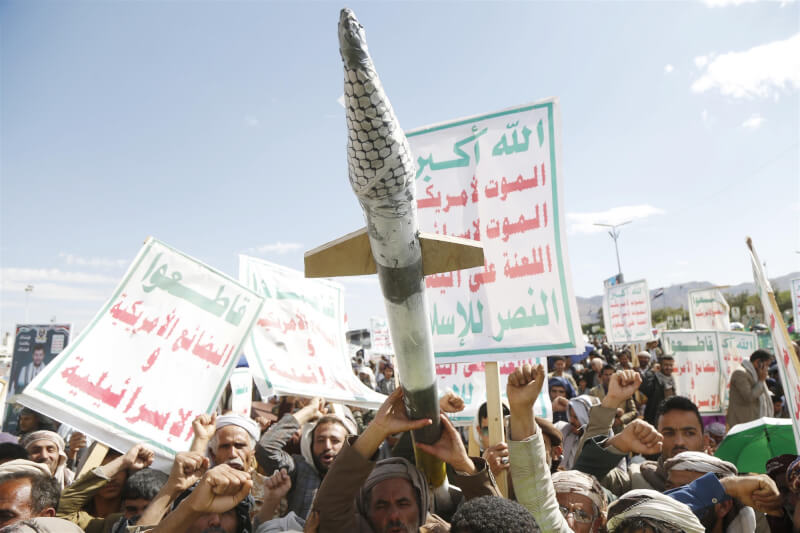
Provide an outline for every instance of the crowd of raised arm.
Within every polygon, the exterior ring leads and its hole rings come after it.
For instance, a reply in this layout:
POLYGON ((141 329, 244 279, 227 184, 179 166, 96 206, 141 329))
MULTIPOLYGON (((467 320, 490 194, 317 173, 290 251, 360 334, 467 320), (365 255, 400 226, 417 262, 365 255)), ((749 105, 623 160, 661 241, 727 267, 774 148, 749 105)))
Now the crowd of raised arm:
MULTIPOLYGON (((329 403, 320 398, 275 397, 269 403, 272 411, 247 417, 222 412, 199 415, 193 422, 194 438, 188 451, 176 454, 167 473, 152 468, 156 452, 144 442, 125 450, 108 450, 101 461, 89 465, 88 437, 68 428, 44 427, 44 417, 28 410, 18 438, 5 434, 0 452, 0 533, 25 529, 98 533, 265 533, 289 531, 382 533, 415 532, 570 532, 663 533, 800 531, 800 459, 795 455, 774 456, 765 464, 766 475, 738 471, 735 465, 712 455, 728 428, 705 427, 697 407, 688 398, 674 394, 670 358, 639 354, 639 368, 630 365, 630 353, 622 352, 614 363, 589 359, 583 374, 559 357, 549 377, 542 366, 521 365, 508 376, 504 412, 506 441, 490 443, 486 404, 480 406, 475 422, 466 428, 454 427, 447 415, 464 410, 465 402, 450 391, 440 398, 441 437, 432 444, 414 443, 410 433, 433 422, 407 417, 402 387, 392 387, 382 406, 374 410, 329 403), (435 489, 416 462, 421 452, 446 464, 445 482, 435 489), (535 403, 545 394, 552 398, 553 420, 535 416, 535 403), (494 478, 507 475, 508 493, 502 496, 494 478), (466 453, 470 439, 477 453, 466 453)), ((762 397, 769 360, 758 350, 731 383, 750 404, 751 417, 767 407, 762 397)))

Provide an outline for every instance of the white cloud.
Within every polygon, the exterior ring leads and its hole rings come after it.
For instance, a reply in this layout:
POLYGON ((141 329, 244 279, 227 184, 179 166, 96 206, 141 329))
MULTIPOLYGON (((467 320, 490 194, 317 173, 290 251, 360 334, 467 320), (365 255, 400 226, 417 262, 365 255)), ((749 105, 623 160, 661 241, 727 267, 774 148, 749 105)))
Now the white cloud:
POLYGON ((303 247, 302 243, 286 243, 278 241, 274 243, 260 245, 249 248, 244 252, 249 253, 256 253, 260 254, 271 253, 281 255, 301 249, 303 247))
POLYGON ((600 212, 578 213, 567 213, 567 219, 570 224, 569 229, 569 233, 594 233, 608 230, 606 228, 594 225, 595 223, 610 224, 618 224, 630 220, 636 220, 645 218, 656 215, 664 214, 665 210, 646 204, 642 205, 616 207, 605 211, 600 212))
POLYGON ((256 117, 252 115, 248 115, 244 117, 244 119, 245 124, 249 127, 253 127, 254 128, 259 126, 260 124, 260 120, 256 117))
POLYGON ((672 64, 668 64, 664 66, 664 72, 667 74, 669 74, 673 72, 674 71, 674 67, 672 64))
POLYGON ((83 257, 61 251, 58 256, 63 259, 67 265, 98 267, 123 267, 127 265, 129 261, 122 259, 114 259, 102 257, 83 257))
POLYGON ((337 103, 343 108, 345 108, 345 103, 344 94, 343 94, 339 97, 336 99, 337 103))
POLYGON ((730 52, 713 57, 700 68, 706 67, 701 77, 692 84, 691 88, 694 93, 704 93, 711 90, 718 89, 722 95, 738 98, 764 98, 775 97, 781 92, 787 92, 800 88, 800 32, 790 38, 757 46, 741 52, 730 52))
POLYGON ((713 58, 715 54, 713 52, 708 55, 698 56, 694 58, 694 62, 697 68, 701 69, 708 64, 709 60, 713 58))
POLYGON ((741 125, 743 128, 750 129, 754 130, 759 128, 765 120, 764 117, 757 113, 754 113, 751 117, 744 121, 741 125))

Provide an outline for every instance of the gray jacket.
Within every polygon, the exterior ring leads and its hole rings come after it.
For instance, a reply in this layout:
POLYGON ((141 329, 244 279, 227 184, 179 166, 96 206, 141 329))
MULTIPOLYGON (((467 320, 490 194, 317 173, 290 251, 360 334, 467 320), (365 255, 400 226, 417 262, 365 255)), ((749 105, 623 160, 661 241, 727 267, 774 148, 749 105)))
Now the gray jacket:
POLYGON ((296 432, 300 430, 300 424, 292 414, 286 414, 262 436, 256 447, 255 456, 259 465, 268 476, 280 469, 285 469, 291 478, 292 486, 287 494, 288 510, 293 511, 299 518, 306 519, 310 512, 315 495, 321 483, 322 477, 317 471, 314 465, 309 463, 301 454, 288 454, 283 448, 296 432))

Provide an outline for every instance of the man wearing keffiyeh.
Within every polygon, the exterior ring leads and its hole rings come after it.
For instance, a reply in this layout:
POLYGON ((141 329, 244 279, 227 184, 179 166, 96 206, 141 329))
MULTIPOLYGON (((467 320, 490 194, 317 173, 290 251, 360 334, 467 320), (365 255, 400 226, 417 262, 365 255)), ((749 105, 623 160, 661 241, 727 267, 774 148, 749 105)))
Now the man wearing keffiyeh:
MULTIPOLYGON (((708 473, 714 473, 719 479, 738 475, 738 469, 731 463, 701 452, 685 451, 664 462, 664 466, 668 476, 666 488, 670 489, 688 484, 708 473)), ((711 531, 724 531, 730 533, 742 533, 755 531, 756 525, 756 516, 752 508, 740 504, 732 500, 727 500, 715 504, 707 510, 701 518, 702 523, 711 531)))
POLYGON ((67 458, 64 440, 55 432, 44 430, 30 432, 20 441, 20 445, 24 447, 29 454, 32 461, 40 463, 46 464, 54 478, 58 481, 62 489, 69 485, 74 480, 74 473, 66 468, 67 458))

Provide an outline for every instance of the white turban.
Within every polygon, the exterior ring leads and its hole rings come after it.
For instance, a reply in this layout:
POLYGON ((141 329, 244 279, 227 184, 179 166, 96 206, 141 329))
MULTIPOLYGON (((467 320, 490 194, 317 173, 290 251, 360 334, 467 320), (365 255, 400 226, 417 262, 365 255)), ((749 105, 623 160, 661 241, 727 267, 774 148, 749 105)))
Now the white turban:
POLYGON ((256 442, 258 442, 260 435, 260 426, 253 420, 239 415, 231 414, 218 416, 216 420, 216 431, 226 426, 233 425, 237 426, 245 430, 252 438, 256 442))
POLYGON ((574 493, 588 497, 597 508, 601 514, 605 517, 607 512, 607 504, 604 491, 597 479, 590 475, 576 470, 569 470, 567 471, 558 471, 552 475, 552 480, 556 494, 567 493, 574 493))
POLYGON ((642 351, 637 354, 637 357, 645 357, 648 359, 650 359, 652 357, 650 353, 646 351, 642 351))
POLYGON ((49 477, 52 475, 47 465, 24 459, 17 459, 6 462, 0 465, 0 475, 23 473, 33 475, 45 475, 49 477))
POLYGON ((670 526, 685 533, 705 533, 705 528, 693 513, 690 507, 670 497, 650 489, 636 489, 624 494, 610 506, 607 527, 608 531, 612 533, 626 519, 636 517, 664 522, 670 526), (618 508, 621 512, 615 512, 618 508))
POLYGON ((725 477, 739 474, 736 466, 729 462, 701 452, 686 451, 678 454, 664 463, 664 467, 667 472, 672 470, 698 472, 701 473, 713 473, 725 477))
POLYGON ((51 474, 61 485, 62 490, 72 482, 74 478, 74 473, 66 468, 67 458, 65 451, 65 444, 63 438, 55 432, 46 430, 40 430, 29 433, 20 441, 20 445, 30 452, 30 446, 34 443, 41 440, 46 440, 55 444, 58 450, 59 458, 55 472, 51 474))

